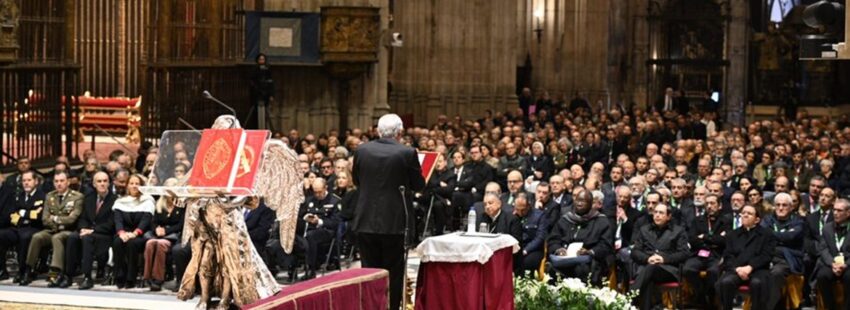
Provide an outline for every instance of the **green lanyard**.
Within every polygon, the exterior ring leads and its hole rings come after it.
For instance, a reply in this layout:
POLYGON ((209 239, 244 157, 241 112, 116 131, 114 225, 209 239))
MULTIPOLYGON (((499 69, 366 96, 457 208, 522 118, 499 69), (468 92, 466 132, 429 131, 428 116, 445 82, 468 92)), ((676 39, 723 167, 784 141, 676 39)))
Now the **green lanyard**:
POLYGON ((836 231, 835 237, 836 247, 839 251, 840 252, 844 242, 845 238, 845 236, 841 236, 839 239, 837 232, 836 231))

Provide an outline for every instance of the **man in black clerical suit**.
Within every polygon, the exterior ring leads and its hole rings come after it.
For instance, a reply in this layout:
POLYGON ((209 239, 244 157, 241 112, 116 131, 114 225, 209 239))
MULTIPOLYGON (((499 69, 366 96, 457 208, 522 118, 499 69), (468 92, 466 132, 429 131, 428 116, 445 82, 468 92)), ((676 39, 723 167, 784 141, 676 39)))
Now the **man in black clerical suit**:
POLYGON ((705 197, 706 209, 706 214, 697 217, 689 232, 689 241, 692 253, 690 258, 685 263, 683 270, 684 277, 694 288, 695 301, 699 304, 712 305, 714 301, 714 291, 713 287, 720 275, 720 267, 719 263, 726 245, 726 235, 731 229, 731 218, 722 216, 720 212, 721 206, 717 195, 709 195, 705 197), (705 280, 699 276, 702 271, 706 272, 705 280))
POLYGON ((640 228, 636 233, 631 254, 632 260, 637 266, 635 282, 630 286, 632 290, 639 289, 641 298, 641 309, 651 309, 652 301, 658 291, 654 284, 667 282, 678 281, 680 276, 677 267, 689 257, 688 239, 686 231, 681 227, 671 223, 672 215, 669 208, 665 204, 660 204, 653 209, 653 223, 640 228))
POLYGON ((31 271, 26 266, 26 261, 29 245, 33 235, 44 228, 41 218, 45 200, 45 193, 38 189, 38 185, 37 178, 34 171, 30 170, 20 174, 20 184, 23 190, 17 196, 13 207, 8 209, 8 213, 4 214, 4 221, 9 221, 10 225, 8 228, 0 229, 0 251, 4 256, 9 247, 15 247, 17 251, 18 264, 21 268, 16 277, 14 282, 19 284, 31 271))
MULTIPOLYGON (((818 291, 822 294, 823 300, 827 309, 838 309, 835 304, 834 287, 835 280, 843 284, 844 296, 850 296, 850 272, 847 272, 847 264, 844 260, 850 256, 850 243, 844 241, 850 232, 848 228, 848 219, 850 219, 850 201, 843 199, 838 199, 833 206, 834 221, 830 223, 825 224, 823 231, 823 238, 819 240, 816 272, 818 291)), ((844 309, 850 309, 850 303, 845 300, 845 305, 844 309)))
MULTIPOLYGON (((92 288, 94 283, 91 277, 92 265, 95 258, 98 262, 97 278, 103 278, 105 267, 107 263, 109 249, 115 235, 114 218, 112 208, 117 196, 109 191, 109 178, 107 172, 96 172, 92 179, 93 191, 85 196, 83 204, 83 211, 78 220, 77 231, 71 233, 66 243, 65 271, 68 278, 73 278, 81 267, 83 279, 78 288, 83 290, 92 288)), ((61 283, 60 287, 66 287, 71 283, 61 283)))
POLYGON ((390 273, 390 309, 399 309, 405 268, 404 254, 405 248, 405 229, 411 230, 414 226, 409 224, 414 216, 409 202, 406 211, 401 191, 406 191, 404 198, 412 199, 411 191, 421 191, 425 184, 416 150, 403 145, 398 141, 403 131, 403 123, 397 114, 386 114, 379 119, 377 128, 380 138, 361 145, 355 150, 352 177, 360 192, 352 226, 357 235, 357 241, 361 255, 363 267, 388 269, 390 273))
POLYGON ((607 218, 597 210, 592 208, 592 197, 590 191, 580 186, 576 191, 576 195, 574 199, 574 208, 559 219, 547 238, 549 254, 560 258, 567 257, 570 253, 566 250, 572 245, 579 248, 576 253, 576 257, 568 257, 579 263, 571 263, 567 266, 560 267, 553 263, 556 270, 565 276, 586 279, 591 274, 591 283, 597 285, 601 283, 601 276, 607 271, 606 264, 606 258, 613 253, 613 240, 614 233, 607 218))
POLYGON ((512 213, 508 212, 504 209, 502 207, 501 201, 497 195, 488 193, 485 196, 483 201, 484 205, 484 212, 478 216, 477 224, 486 223, 488 228, 488 233, 496 233, 512 235, 518 241, 522 239, 522 228, 521 224, 512 213))
POLYGON ((745 205, 740 212, 742 227, 735 230, 728 234, 726 247, 723 256, 722 275, 715 287, 720 299, 722 309, 727 310, 733 309, 734 298, 737 294, 739 286, 743 284, 749 285, 753 309, 766 309, 771 284, 769 268, 776 244, 776 240, 771 231, 759 225, 761 217, 757 208, 750 205, 745 205))

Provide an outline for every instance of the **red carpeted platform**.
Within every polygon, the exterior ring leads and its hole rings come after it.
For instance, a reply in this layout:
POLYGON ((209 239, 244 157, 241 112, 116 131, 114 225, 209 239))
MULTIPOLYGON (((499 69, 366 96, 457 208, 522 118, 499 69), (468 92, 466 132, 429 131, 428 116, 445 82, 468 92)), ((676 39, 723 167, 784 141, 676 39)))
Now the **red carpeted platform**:
POLYGON ((314 310, 329 309, 337 310, 346 309, 386 309, 388 305, 388 271, 381 269, 362 268, 343 271, 283 288, 278 294, 244 307, 242 309, 270 309, 293 310, 316 309, 314 310))

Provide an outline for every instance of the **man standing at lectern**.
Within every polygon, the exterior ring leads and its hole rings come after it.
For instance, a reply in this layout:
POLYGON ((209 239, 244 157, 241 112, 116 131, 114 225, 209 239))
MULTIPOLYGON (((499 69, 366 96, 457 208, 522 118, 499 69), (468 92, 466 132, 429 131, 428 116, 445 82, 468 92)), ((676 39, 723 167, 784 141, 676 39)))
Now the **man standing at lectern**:
POLYGON ((360 192, 352 226, 357 235, 357 242, 360 249, 363 267, 388 269, 390 275, 390 309, 399 309, 402 296, 403 277, 405 269, 404 253, 405 249, 404 230, 413 226, 405 223, 412 223, 414 218, 413 209, 405 210, 404 196, 408 201, 407 206, 411 206, 412 192, 422 190, 425 184, 416 150, 399 143, 403 130, 402 120, 397 114, 386 114, 378 120, 377 131, 381 138, 359 146, 354 154, 353 179, 360 192), (406 191, 403 197, 401 191, 406 191))

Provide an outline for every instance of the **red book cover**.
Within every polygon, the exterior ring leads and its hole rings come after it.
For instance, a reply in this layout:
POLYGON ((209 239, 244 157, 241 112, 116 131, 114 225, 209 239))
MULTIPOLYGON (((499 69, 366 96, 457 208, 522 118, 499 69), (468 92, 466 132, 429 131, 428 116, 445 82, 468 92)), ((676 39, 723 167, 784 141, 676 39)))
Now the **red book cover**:
POLYGON ((236 178, 233 186, 244 188, 253 189, 254 184, 260 161, 262 161, 262 154, 265 142, 267 141, 270 134, 268 130, 245 130, 246 136, 244 145, 239 157, 236 162, 237 166, 236 178))
POLYGON ((433 152, 419 152, 418 155, 421 168, 422 175, 427 183, 435 166, 439 153, 433 152))
POLYGON ((197 187, 227 187, 228 183, 233 172, 233 167, 244 131, 241 129, 204 129, 194 160, 191 175, 188 182, 190 186, 197 187))

